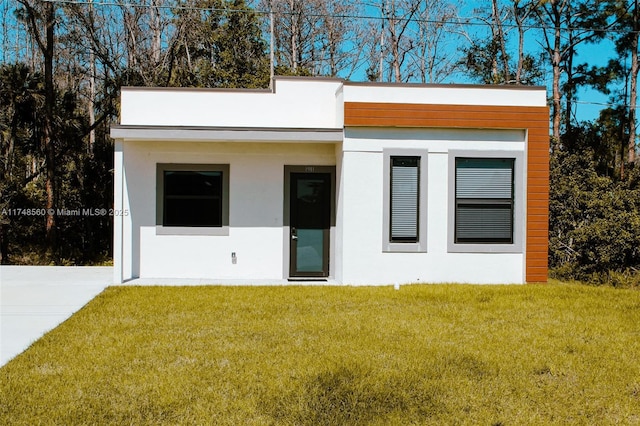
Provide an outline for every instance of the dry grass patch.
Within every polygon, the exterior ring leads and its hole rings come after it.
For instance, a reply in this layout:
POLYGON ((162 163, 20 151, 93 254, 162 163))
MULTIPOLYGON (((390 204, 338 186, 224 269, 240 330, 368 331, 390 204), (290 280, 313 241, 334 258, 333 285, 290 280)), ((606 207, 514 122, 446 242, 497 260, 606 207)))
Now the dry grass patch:
POLYGON ((640 424, 640 295, 638 291, 556 284, 545 286, 485 286, 439 285, 404 286, 399 292, 390 287, 112 287, 4 367, 0 371, 0 424, 145 424, 364 425, 403 424, 640 424))

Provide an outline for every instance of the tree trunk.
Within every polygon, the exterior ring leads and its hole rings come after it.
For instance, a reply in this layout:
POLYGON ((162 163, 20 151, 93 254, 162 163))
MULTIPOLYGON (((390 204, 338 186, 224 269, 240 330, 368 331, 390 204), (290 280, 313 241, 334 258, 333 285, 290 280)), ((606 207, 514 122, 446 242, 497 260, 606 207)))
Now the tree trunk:
MULTIPOLYGON (((398 10, 396 6, 395 0, 392 0, 390 9, 387 13, 386 19, 389 23, 389 27, 390 43, 392 59, 392 68, 396 82, 402 82, 402 67, 407 50, 401 47, 401 43, 405 32, 414 15, 417 11, 421 3, 420 1, 414 1, 403 3, 404 8, 400 9, 404 16, 397 16, 398 10)), ((386 18, 383 14, 383 20, 386 18)))
POLYGON ((298 64, 298 31, 297 0, 290 0, 291 12, 291 32, 290 36, 291 50, 291 67, 294 73, 297 72, 298 64))
POLYGON ((573 61, 575 53, 573 35, 573 31, 569 28, 569 43, 566 58, 565 72, 567 76, 565 95, 566 96, 565 107, 565 134, 570 134, 572 125, 571 123, 575 88, 575 84, 573 72, 573 61))
POLYGON ((392 59, 392 66, 396 83, 401 81, 400 61, 399 54, 399 42, 396 31, 396 23, 395 19, 391 19, 389 23, 390 38, 392 59))
POLYGON ((132 13, 128 10, 126 5, 123 4, 120 6, 122 14, 122 20, 124 28, 125 36, 124 35, 127 55, 126 69, 133 70, 137 68, 137 40, 136 33, 137 35, 135 18, 132 13))
MULTIPOLYGON (((89 117, 89 124, 91 128, 89 135, 88 153, 93 155, 96 134, 94 126, 96 119, 95 115, 96 93, 96 57, 94 49, 91 47, 89 60, 90 62, 90 69, 89 84, 90 88, 88 113, 89 117)), ((93 13, 92 5, 90 5, 90 13, 93 13)))
POLYGON ((560 140, 561 109, 561 90, 560 86, 561 70, 561 15, 560 8, 556 0, 550 0, 554 21, 554 42, 552 56, 552 68, 553 72, 552 93, 553 98, 552 105, 552 135, 554 140, 553 143, 558 144, 560 140))
POLYGON ((152 44, 151 48, 152 58, 155 66, 159 66, 161 55, 161 41, 162 32, 160 10, 157 3, 157 0, 151 0, 151 4, 149 8, 150 16, 150 29, 152 33, 152 44))
POLYGON ((55 215, 56 194, 55 173, 55 156, 54 113, 55 96, 53 76, 54 50, 55 11, 53 2, 44 2, 45 18, 45 41, 43 50, 45 89, 44 145, 45 149, 46 177, 45 183, 46 193, 46 207, 47 211, 46 222, 46 231, 47 253, 50 260, 55 260, 56 242, 55 215))
POLYGON ((384 79, 383 76, 384 71, 385 41, 385 4, 385 0, 381 1, 381 14, 382 18, 381 21, 380 44, 379 72, 378 81, 383 83, 384 79))
POLYGON ((508 55, 507 55, 505 38, 499 14, 499 10, 497 0, 492 0, 492 10, 493 18, 495 26, 495 37, 497 37, 502 57, 503 79, 503 83, 509 83, 510 79, 509 65, 508 60, 508 55))
POLYGON ((515 79, 515 84, 522 84, 522 76, 524 65, 524 41, 525 29, 523 25, 524 21, 529 13, 527 12, 523 15, 521 15, 517 2, 514 2, 513 8, 513 12, 518 32, 518 56, 516 72, 515 79))
POLYGON ((6 234, 6 226, 0 223, 0 265, 4 265, 9 264, 8 241, 6 234))
POLYGON ((636 116, 637 90, 637 81, 639 68, 638 59, 638 48, 639 36, 638 32, 640 28, 638 5, 638 0, 634 0, 634 8, 632 17, 633 27, 631 46, 631 62, 630 85, 629 110, 628 131, 629 132, 627 161, 634 162, 636 157, 636 116))

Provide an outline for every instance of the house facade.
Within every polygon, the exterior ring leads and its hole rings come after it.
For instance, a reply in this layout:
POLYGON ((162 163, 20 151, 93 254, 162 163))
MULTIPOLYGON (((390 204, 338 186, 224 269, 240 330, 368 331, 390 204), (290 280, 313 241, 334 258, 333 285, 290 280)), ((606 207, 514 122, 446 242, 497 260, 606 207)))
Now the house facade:
POLYGON ((539 87, 448 85, 412 85, 353 83, 335 79, 276 77, 272 90, 251 90, 123 88, 121 95, 121 122, 110 131, 115 140, 114 237, 114 280, 119 283, 138 278, 202 279, 211 282, 281 282, 318 280, 351 285, 453 282, 468 283, 514 283, 547 281, 549 140, 546 91, 539 87))

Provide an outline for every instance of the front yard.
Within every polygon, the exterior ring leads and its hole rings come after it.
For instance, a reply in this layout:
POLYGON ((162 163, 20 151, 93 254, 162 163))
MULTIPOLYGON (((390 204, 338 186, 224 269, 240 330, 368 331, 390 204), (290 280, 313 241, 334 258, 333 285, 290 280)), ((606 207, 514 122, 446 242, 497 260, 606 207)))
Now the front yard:
POLYGON ((490 286, 436 285, 404 286, 398 291, 385 287, 110 287, 78 313, 0 369, 0 424, 190 424, 253 425, 522 424, 640 424, 640 291, 557 284, 542 286, 490 286))

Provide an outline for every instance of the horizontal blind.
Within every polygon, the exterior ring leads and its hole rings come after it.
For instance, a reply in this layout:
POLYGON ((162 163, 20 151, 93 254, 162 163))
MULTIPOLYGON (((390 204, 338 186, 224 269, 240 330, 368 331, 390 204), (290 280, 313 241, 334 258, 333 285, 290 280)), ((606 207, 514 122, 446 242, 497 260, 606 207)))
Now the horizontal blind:
POLYGON ((511 239, 512 231, 512 214, 510 205, 500 206, 467 205, 463 204, 457 206, 456 229, 456 235, 459 240, 466 241, 506 241, 511 239))
POLYGON ((419 157, 391 157, 391 223, 390 236, 391 240, 414 241, 418 241, 419 179, 419 157))
POLYGON ((509 159, 458 159, 456 166, 456 198, 486 198, 490 199, 501 198, 512 198, 512 186, 513 160, 509 159))

